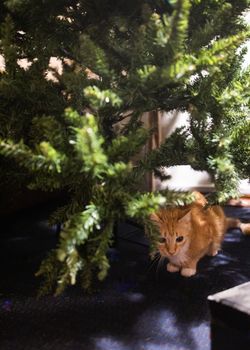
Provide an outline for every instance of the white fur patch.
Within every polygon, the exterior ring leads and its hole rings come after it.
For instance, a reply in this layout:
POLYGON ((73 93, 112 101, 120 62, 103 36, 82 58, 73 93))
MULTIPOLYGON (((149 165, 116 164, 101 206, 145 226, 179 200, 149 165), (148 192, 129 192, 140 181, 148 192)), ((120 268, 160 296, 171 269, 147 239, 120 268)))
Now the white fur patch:
POLYGON ((167 266, 167 271, 172 272, 178 272, 180 269, 180 267, 173 265, 170 263, 168 263, 167 266))
POLYGON ((190 277, 196 274, 196 269, 188 268, 182 268, 181 271, 181 275, 185 277, 190 277))
POLYGON ((188 257, 187 255, 187 251, 189 247, 189 242, 186 242, 180 250, 177 255, 172 256, 168 256, 169 261, 173 264, 177 266, 182 266, 186 261, 188 257))

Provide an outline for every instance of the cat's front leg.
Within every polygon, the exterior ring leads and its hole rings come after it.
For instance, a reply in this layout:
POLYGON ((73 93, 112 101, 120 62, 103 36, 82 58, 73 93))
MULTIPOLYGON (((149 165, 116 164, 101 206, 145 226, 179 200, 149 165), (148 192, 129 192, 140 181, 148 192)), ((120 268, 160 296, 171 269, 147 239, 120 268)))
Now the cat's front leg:
POLYGON ((177 272, 180 270, 180 267, 173 264, 169 262, 167 265, 167 271, 172 272, 170 273, 177 272))
POLYGON ((194 261, 190 262, 185 266, 181 268, 181 275, 185 277, 190 277, 194 275, 195 275, 197 270, 196 269, 197 261, 194 261))
POLYGON ((220 250, 220 244, 218 243, 213 243, 215 242, 211 243, 208 249, 207 254, 209 256, 215 256, 217 255, 219 250, 220 250))
POLYGON ((181 271, 181 275, 185 277, 190 277, 196 274, 196 268, 190 268, 184 267, 186 268, 182 268, 181 271))

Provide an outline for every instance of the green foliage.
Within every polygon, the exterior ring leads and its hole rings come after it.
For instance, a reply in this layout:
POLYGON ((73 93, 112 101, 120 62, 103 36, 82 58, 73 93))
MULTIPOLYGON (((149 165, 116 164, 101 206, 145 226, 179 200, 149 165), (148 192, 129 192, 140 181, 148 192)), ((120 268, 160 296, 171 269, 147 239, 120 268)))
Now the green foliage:
POLYGON ((150 134, 149 130, 142 128, 137 128, 136 131, 136 138, 133 131, 126 134, 126 136, 122 135, 118 135, 117 137, 112 140, 112 144, 109 146, 107 151, 110 159, 114 160, 129 161, 133 155, 140 151, 145 144, 149 140, 150 134))
POLYGON ((250 120, 247 120, 246 122, 238 124, 231 135, 231 139, 230 150, 233 158, 233 162, 235 163, 240 175, 245 178, 249 177, 250 171, 250 120))
POLYGON ((97 135, 98 130, 96 122, 93 115, 87 114, 83 120, 83 124, 82 128, 74 128, 75 138, 70 140, 69 142, 74 148, 77 154, 77 158, 80 164, 82 161, 82 167, 79 171, 88 173, 91 172, 94 176, 98 176, 100 174, 105 171, 105 167, 107 159, 102 149, 102 145, 104 141, 103 138, 97 135))
POLYGON ((128 216, 131 217, 137 217, 142 218, 147 217, 154 212, 160 207, 158 206, 164 205, 165 201, 165 199, 162 195, 158 194, 158 195, 152 193, 149 193, 145 194, 140 194, 127 204, 127 208, 126 211, 128 216))
POLYGON ((216 145, 217 152, 214 157, 208 158, 208 163, 212 173, 214 179, 217 192, 215 196, 216 200, 220 203, 225 203, 228 199, 237 197, 238 193, 238 185, 239 179, 233 163, 232 162, 232 157, 229 151, 230 140, 225 138, 226 139, 219 139, 215 137, 213 141, 216 145))
POLYGON ((47 142, 43 142, 37 145, 37 152, 33 153, 21 140, 18 144, 15 144, 11 141, 0 141, 0 154, 7 158, 12 159, 17 162, 21 166, 27 168, 27 171, 36 172, 56 173, 60 173, 61 169, 60 165, 62 158, 51 145, 47 142))
POLYGON ((216 191, 211 201, 222 202, 237 195, 239 177, 249 177, 250 152, 249 95, 249 70, 242 71, 241 66, 244 55, 243 45, 249 37, 249 31, 241 16, 249 7, 248 0, 189 0, 162 1, 124 0, 61 1, 7 0, 0 4, 0 52, 5 58, 5 70, 0 73, 0 180, 2 185, 22 180, 23 186, 46 191, 60 190, 66 193, 67 202, 52 214, 51 223, 62 223, 62 229, 57 248, 43 261, 38 274, 46 279, 41 291, 45 293, 55 290, 58 294, 69 284, 75 284, 77 280, 87 289, 96 277, 102 280, 106 276, 109 266, 107 252, 112 241, 113 227, 117 221, 132 218, 144 226, 153 249, 157 243, 158 231, 148 217, 161 206, 171 206, 187 204, 193 200, 192 194, 166 191, 150 193, 141 190, 146 176, 154 174, 162 179, 167 179, 163 172, 164 167, 189 164, 195 169, 208 171, 214 180, 216 191), (142 152, 156 130, 147 130, 143 124, 142 114, 153 110, 186 111, 189 115, 187 126, 175 130, 158 148, 146 154, 142 152), (60 60, 60 69, 53 68, 50 64, 51 56, 60 60), (27 65, 22 68, 23 59, 27 65))
POLYGON ((83 246, 95 229, 98 230, 100 229, 100 216, 97 208, 93 205, 89 205, 85 211, 72 215, 70 219, 65 223, 63 228, 60 234, 60 238, 59 245, 56 252, 57 258, 61 262, 65 263, 67 268, 60 274, 60 278, 58 282, 58 286, 57 293, 59 293, 64 289, 67 284, 75 284, 77 272, 83 268, 84 262, 81 257, 78 251, 78 246, 83 246))

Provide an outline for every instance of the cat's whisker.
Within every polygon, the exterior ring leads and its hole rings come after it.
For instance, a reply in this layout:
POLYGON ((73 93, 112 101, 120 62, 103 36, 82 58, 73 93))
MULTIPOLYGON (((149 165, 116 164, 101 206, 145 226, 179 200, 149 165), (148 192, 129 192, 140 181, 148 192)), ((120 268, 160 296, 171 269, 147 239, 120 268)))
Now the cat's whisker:
POLYGON ((159 272, 165 262, 165 258, 164 256, 160 256, 160 260, 159 258, 156 271, 156 278, 158 281, 159 273, 159 272))
POLYGON ((161 257, 161 254, 158 252, 157 252, 154 257, 150 265, 150 269, 151 269, 158 264, 159 261, 161 257))
POLYGON ((159 252, 157 251, 154 256, 151 262, 152 263, 153 263, 161 257, 159 256, 161 256, 159 252))
POLYGON ((161 256, 159 252, 157 252, 154 257, 150 263, 150 264, 146 272, 146 274, 148 274, 159 260, 160 260, 161 256))

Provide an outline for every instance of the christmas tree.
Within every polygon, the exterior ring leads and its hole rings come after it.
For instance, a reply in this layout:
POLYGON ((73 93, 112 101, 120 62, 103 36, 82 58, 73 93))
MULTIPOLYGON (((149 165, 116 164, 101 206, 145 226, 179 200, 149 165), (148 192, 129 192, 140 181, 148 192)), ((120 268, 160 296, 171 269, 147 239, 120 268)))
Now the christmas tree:
POLYGON ((149 215, 163 205, 180 205, 191 202, 193 198, 191 194, 176 193, 166 190, 153 193, 140 190, 145 174, 153 174, 163 179, 162 167, 187 164, 194 169, 208 171, 214 182, 216 191, 209 201, 222 203, 238 194, 238 183, 240 178, 249 176, 250 165, 249 81, 249 71, 240 69, 245 53, 244 44, 250 36, 243 15, 250 5, 248 0, 227 1, 223 0, 143 0, 53 0, 38 1, 32 0, 7 0, 0 3, 0 53, 5 61, 0 76, 0 142, 1 184, 17 182, 32 189, 51 191, 62 190, 69 195, 66 205, 59 207, 50 219, 54 223, 63 223, 57 248, 42 263, 38 275, 45 276, 44 293, 54 289, 59 293, 69 284, 74 284, 78 278, 86 289, 96 275, 101 280, 106 276, 109 266, 107 251, 112 241, 114 224, 121 219, 132 218, 145 226, 153 248, 157 238, 156 228, 150 223, 149 215), (178 129, 157 148, 141 157, 137 156, 155 132, 143 126, 142 117, 146 111, 169 111, 176 110, 189 112, 189 125, 178 129), (57 67, 53 68, 52 57, 57 57, 57 67))

